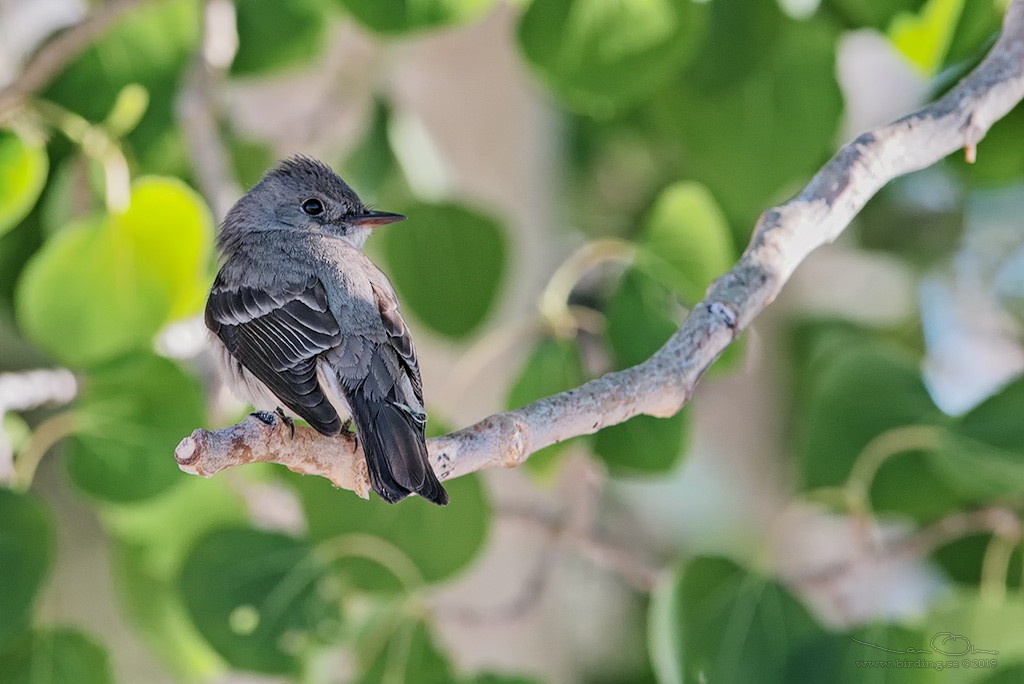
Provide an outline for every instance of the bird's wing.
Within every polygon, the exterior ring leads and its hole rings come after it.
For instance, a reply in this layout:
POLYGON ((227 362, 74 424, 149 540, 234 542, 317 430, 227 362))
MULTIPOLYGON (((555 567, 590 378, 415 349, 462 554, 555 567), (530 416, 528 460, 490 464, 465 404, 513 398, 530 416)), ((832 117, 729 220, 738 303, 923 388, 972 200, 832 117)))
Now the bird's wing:
POLYGON ((374 284, 372 288, 383 326, 388 336, 388 342, 395 352, 401 365, 408 375, 418 404, 423 407, 422 382, 417 357, 410 333, 401 314, 397 300, 392 292, 374 284))
POLYGON ((218 275, 207 303, 205 318, 207 327, 220 338, 232 356, 273 392, 282 403, 323 434, 334 435, 341 431, 340 417, 321 387, 317 375, 317 358, 322 353, 339 345, 341 337, 339 324, 330 310, 324 285, 313 275, 303 281, 274 288, 226 285, 218 275))

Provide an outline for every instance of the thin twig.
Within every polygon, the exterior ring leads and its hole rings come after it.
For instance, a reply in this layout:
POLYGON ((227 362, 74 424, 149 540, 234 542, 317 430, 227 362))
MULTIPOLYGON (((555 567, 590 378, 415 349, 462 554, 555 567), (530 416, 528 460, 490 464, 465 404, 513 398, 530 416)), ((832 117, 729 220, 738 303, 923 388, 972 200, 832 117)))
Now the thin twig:
MULTIPOLYGON (((940 100, 879 129, 863 134, 838 152, 795 198, 762 214, 740 262, 711 285, 705 298, 691 312, 675 335, 645 363, 595 379, 573 390, 539 400, 517 410, 496 414, 465 429, 428 441, 432 462, 441 479, 449 479, 487 468, 518 466, 540 448, 580 435, 590 434, 640 414, 663 417, 676 413, 690 399, 698 381, 717 358, 778 294, 796 267, 814 249, 835 239, 880 188, 892 179, 935 163, 954 151, 977 144, 995 121, 1006 115, 1024 96, 1024 0, 1014 0, 1007 10, 1003 34, 983 62, 940 100)), ((289 465, 317 462, 329 464, 329 473, 350 472, 362 456, 331 438, 318 437, 310 428, 298 430, 294 441, 283 438, 286 429, 251 419, 224 431, 198 430, 181 442, 174 456, 184 471, 209 476, 224 468, 253 460, 253 456, 289 465)))

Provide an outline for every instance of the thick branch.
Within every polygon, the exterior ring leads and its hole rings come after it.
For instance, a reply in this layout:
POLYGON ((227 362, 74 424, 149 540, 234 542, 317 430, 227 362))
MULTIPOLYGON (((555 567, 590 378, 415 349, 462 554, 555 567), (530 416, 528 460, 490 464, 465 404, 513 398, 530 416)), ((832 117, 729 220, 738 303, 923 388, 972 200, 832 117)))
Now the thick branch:
MULTIPOLYGON (((1014 0, 1007 11, 1003 34, 984 61, 942 99, 886 126, 862 135, 839 151, 795 198, 764 213, 757 222, 751 242, 734 268, 716 280, 673 337, 645 363, 585 383, 579 388, 542 399, 514 411, 497 414, 460 431, 428 441, 432 462, 442 480, 492 467, 515 467, 541 448, 579 435, 590 434, 640 414, 664 417, 676 413, 689 400, 699 379, 729 344, 774 299, 799 263, 814 249, 835 239, 883 184, 899 176, 929 166, 962 147, 972 151, 993 123, 1009 112, 1024 96, 1024 0, 1014 0)), ((294 440, 285 440, 282 426, 268 427, 251 418, 236 426, 215 432, 198 430, 181 442, 175 454, 182 470, 207 476, 229 466, 256 460, 272 461, 331 478, 338 486, 366 491, 362 459, 348 442, 320 437, 308 429, 299 429, 294 440)))
POLYGON ((58 33, 37 52, 16 80, 0 90, 0 113, 6 111, 26 97, 40 90, 50 83, 60 71, 128 10, 140 5, 149 0, 108 0, 80 22, 58 33))

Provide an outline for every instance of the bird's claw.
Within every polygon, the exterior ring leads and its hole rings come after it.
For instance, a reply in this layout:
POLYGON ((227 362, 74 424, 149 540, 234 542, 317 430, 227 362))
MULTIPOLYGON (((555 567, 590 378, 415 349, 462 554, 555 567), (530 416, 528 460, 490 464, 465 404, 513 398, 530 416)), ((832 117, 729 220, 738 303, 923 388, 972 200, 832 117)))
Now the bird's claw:
POLYGON ((352 439, 354 444, 354 448, 358 451, 359 442, 357 433, 351 429, 353 419, 349 417, 342 425, 341 430, 341 434, 352 439))
POLYGON ((295 427, 293 419, 286 415, 281 407, 278 407, 275 412, 285 424, 289 427, 290 431, 290 437, 294 439, 295 433, 295 427))

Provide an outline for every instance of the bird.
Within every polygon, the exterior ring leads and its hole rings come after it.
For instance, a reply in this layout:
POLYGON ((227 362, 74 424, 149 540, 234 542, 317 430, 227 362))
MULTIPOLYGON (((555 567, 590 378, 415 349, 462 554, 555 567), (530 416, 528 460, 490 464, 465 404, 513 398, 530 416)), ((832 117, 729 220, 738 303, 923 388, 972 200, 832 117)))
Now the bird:
POLYGON ((365 456, 371 487, 383 500, 394 504, 413 493, 441 506, 450 500, 429 462, 425 439, 426 418, 422 382, 416 352, 393 286, 385 274, 362 252, 372 229, 406 219, 403 215, 370 209, 328 164, 301 154, 279 162, 230 208, 216 238, 222 261, 208 297, 204 319, 221 373, 236 395, 257 409, 253 415, 271 425, 274 411, 294 429, 291 414, 302 419, 324 436, 333 437, 349 431, 353 421, 365 456))

